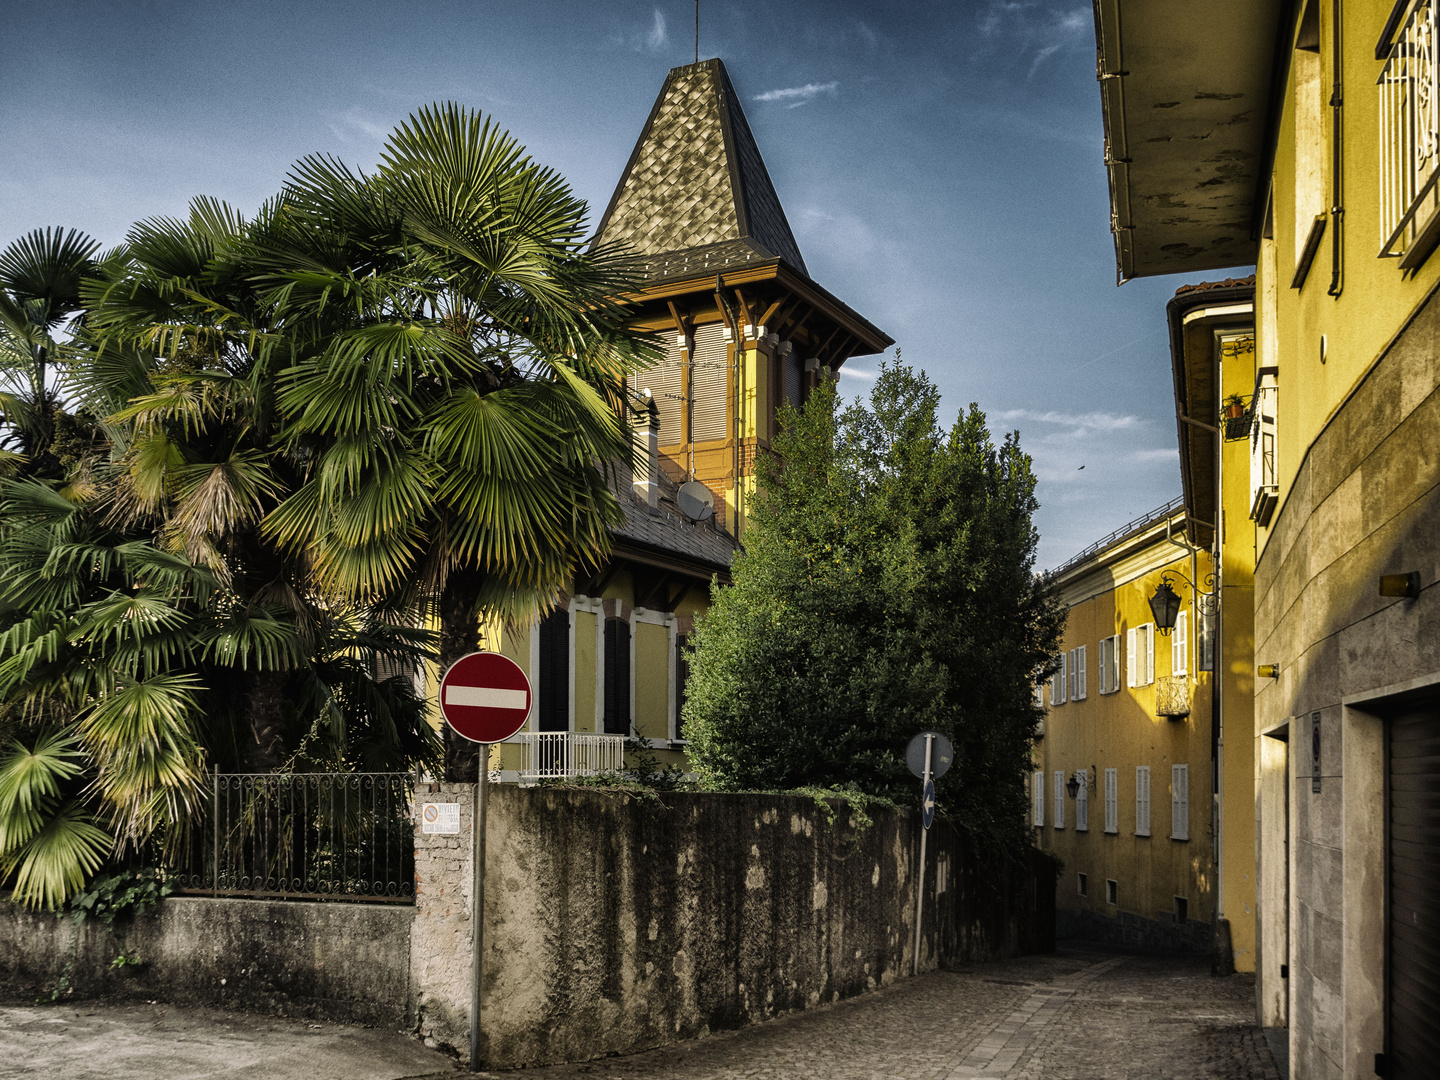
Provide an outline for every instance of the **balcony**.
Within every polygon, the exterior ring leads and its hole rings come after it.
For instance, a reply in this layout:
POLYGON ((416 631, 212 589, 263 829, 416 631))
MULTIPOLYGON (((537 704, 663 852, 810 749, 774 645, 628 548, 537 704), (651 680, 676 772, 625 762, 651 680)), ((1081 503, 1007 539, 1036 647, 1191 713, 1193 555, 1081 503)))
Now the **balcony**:
POLYGON ((559 780, 621 771, 624 767, 623 754, 626 741, 625 736, 562 731, 558 732, 521 732, 503 744, 500 781, 531 784, 544 780, 559 780), (510 746, 520 750, 517 761, 511 755, 510 746))
POLYGON ((1381 225, 1382 243, 1380 257, 1399 258, 1402 269, 1418 268, 1440 240, 1440 216, 1437 212, 1437 181, 1440 177, 1440 83, 1437 79, 1437 0, 1417 0, 1391 37, 1386 63, 1378 81, 1380 92, 1379 120, 1381 225))

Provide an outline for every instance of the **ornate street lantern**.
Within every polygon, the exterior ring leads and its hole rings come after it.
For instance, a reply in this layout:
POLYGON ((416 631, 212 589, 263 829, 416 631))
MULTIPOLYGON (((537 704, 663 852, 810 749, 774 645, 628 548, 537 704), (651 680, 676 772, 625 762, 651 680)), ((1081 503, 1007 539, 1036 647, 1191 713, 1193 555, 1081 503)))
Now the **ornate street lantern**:
POLYGON ((1162 580, 1155 593, 1149 600, 1156 627, 1162 634, 1168 635, 1175 626, 1181 603, 1180 597, 1171 586, 1168 580, 1162 580))

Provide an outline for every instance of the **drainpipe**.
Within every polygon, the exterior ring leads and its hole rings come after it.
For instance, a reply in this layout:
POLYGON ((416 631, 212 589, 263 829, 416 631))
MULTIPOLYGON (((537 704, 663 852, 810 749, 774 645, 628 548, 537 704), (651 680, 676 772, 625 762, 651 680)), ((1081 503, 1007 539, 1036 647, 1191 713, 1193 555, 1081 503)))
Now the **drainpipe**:
POLYGON ((1332 110, 1332 176, 1331 195, 1332 275, 1328 294, 1337 298, 1342 290, 1343 249, 1341 237, 1343 217, 1343 177, 1342 168, 1343 146, 1343 63, 1342 37, 1343 0, 1332 0, 1331 32, 1332 46, 1332 92, 1330 103, 1332 110))

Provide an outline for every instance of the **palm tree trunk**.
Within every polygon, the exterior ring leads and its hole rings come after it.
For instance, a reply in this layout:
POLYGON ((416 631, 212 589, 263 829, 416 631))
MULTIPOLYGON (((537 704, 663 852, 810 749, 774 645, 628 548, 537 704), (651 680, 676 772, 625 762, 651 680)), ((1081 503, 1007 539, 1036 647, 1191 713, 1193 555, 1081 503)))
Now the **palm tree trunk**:
MULTIPOLYGON (((480 632, 477 608, 484 578, 482 571, 460 567, 448 575, 440 600, 440 627, 439 660, 442 673, 459 658, 479 648, 480 632)), ((458 736, 447 726, 444 730, 445 754, 445 778, 447 782, 471 782, 477 780, 478 745, 458 736)))
POLYGON ((249 677, 242 714, 251 736, 245 748, 244 769, 250 772, 272 772, 280 763, 283 750, 281 724, 285 696, 284 691, 285 673, 278 671, 258 671, 249 677))

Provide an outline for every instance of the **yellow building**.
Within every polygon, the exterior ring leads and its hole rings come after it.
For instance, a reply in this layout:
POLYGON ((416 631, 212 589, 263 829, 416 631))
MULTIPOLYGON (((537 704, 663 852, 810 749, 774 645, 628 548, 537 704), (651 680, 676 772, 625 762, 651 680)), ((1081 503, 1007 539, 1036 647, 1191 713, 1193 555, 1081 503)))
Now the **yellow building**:
MULTIPOLYGON (((1204 19, 1175 19, 1173 6, 1149 0, 1097 0, 1096 26, 1118 272, 1121 278, 1255 265, 1256 379, 1247 391, 1224 379, 1249 421, 1248 529, 1232 513, 1219 541, 1224 563, 1254 566, 1256 867, 1259 893, 1257 1006, 1262 1024, 1288 1026, 1293 1077, 1433 1076, 1439 1048, 1431 1019, 1440 1006, 1440 746, 1440 453, 1440 259, 1432 254, 1440 235, 1440 127, 1436 3, 1381 0, 1236 0, 1211 6, 1204 19)), ((1218 425, 1213 401, 1191 416, 1218 425)))
MULTIPOLYGON (((1187 514, 1180 499, 1112 533, 1055 571, 1056 586, 1068 610, 1060 669, 1044 688, 1048 710, 1031 780, 1032 820, 1038 845, 1061 858, 1065 868, 1057 889, 1058 933, 1146 949, 1208 951, 1227 948, 1242 971, 1254 963, 1253 888, 1243 874, 1224 882, 1225 861, 1216 791, 1223 783, 1223 748, 1218 741, 1215 663, 1221 647, 1211 554, 1187 541, 1187 514), (1168 587, 1176 596, 1173 615, 1154 608, 1168 587)), ((1248 816, 1248 771, 1242 807, 1248 816)))
POLYGON ((628 521, 614 533, 614 558, 559 599, 553 613, 523 630, 487 629, 485 647, 503 650, 528 671, 537 699, 526 730, 491 756, 503 779, 524 781, 619 769, 624 739, 642 739, 659 764, 686 768, 678 714, 684 698, 687 635, 708 604, 711 578, 724 582, 743 533, 758 453, 770 447, 781 403, 801 404, 820 378, 832 377, 850 357, 882 352, 894 341, 811 279, 723 63, 709 60, 670 71, 596 231, 595 245, 621 245, 637 256, 646 284, 632 297, 635 326, 656 333, 664 352, 659 363, 632 379, 632 397, 649 405, 651 428, 636 431, 641 447, 633 483, 616 490, 628 521), (692 481, 709 490, 714 515, 695 519, 683 512, 678 486, 692 481))

